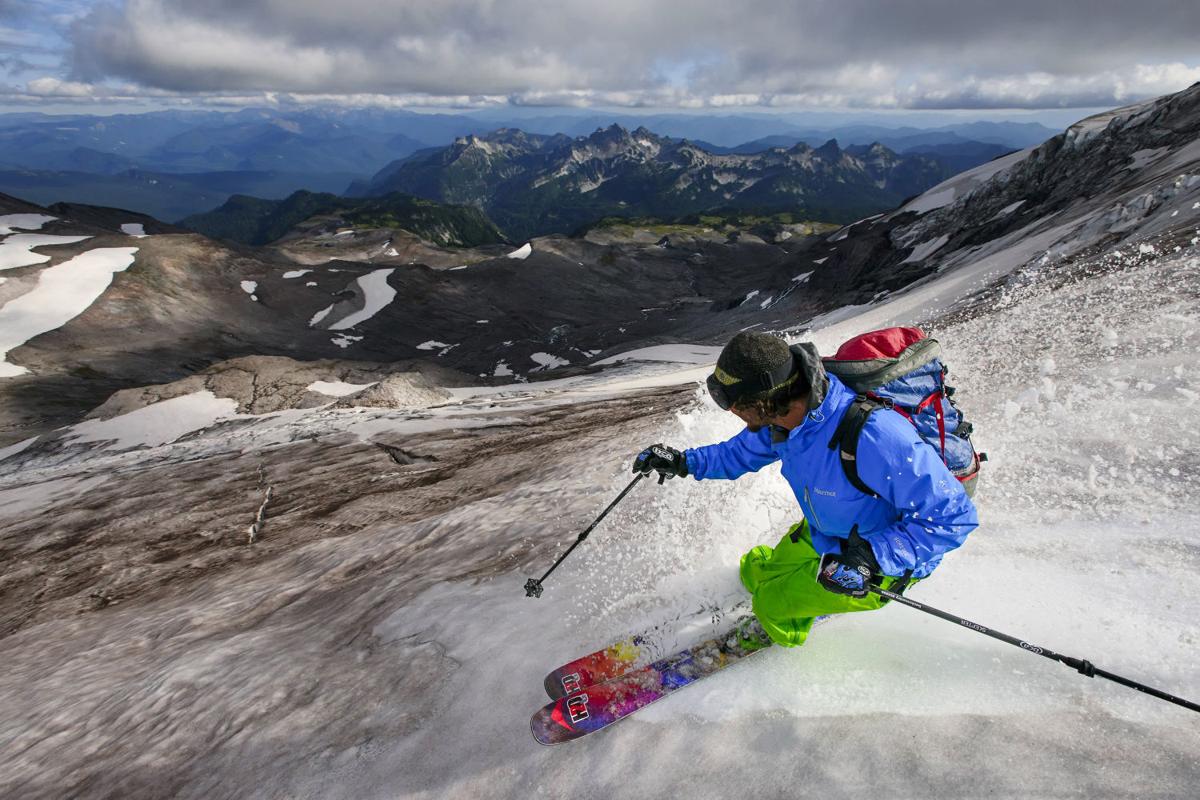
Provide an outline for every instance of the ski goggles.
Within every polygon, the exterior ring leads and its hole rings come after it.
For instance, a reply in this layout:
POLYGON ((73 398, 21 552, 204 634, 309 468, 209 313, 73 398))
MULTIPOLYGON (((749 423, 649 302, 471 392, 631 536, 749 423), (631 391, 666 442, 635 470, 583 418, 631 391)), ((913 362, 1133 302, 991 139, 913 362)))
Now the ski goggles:
POLYGON ((793 358, 771 372, 764 372, 746 379, 738 379, 717 366, 705 382, 710 395, 720 409, 728 410, 741 399, 758 395, 769 395, 793 383, 798 378, 799 374, 795 367, 793 358))

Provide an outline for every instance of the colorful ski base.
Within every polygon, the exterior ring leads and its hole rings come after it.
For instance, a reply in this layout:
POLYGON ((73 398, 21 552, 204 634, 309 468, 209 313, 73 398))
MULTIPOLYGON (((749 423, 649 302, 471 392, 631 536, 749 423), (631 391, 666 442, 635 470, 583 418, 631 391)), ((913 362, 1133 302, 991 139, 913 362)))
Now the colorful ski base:
MULTIPOLYGON (((628 672, 646 666, 666 657, 676 648, 681 626, 671 624, 679 620, 672 620, 623 639, 604 648, 576 659, 548 673, 544 679, 544 688, 549 698, 553 700, 575 693, 585 687, 603 683, 628 672)), ((698 618, 707 617, 707 625, 714 629, 727 617, 749 613, 749 601, 743 601, 726 610, 711 608, 700 610, 693 615, 692 625, 698 618)), ((706 634, 698 631, 690 640, 695 641, 706 634)))
POLYGON ((750 649, 743 647, 737 635, 731 633, 704 642, 646 666, 631 671, 602 683, 582 687, 579 691, 558 698, 545 706, 531 717, 531 729, 535 740, 544 745, 561 744, 605 728, 662 698, 749 656, 769 646, 769 640, 750 649))

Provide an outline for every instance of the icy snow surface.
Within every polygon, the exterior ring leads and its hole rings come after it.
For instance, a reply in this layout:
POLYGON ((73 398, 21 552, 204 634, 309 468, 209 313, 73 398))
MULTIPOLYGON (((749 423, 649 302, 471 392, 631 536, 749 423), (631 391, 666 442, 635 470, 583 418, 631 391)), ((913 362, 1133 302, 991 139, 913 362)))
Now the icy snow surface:
MULTIPOLYGON (((29 292, 10 301, 0 308, 0 359, 5 358, 10 351, 39 335, 56 329, 86 310, 110 285, 114 273, 123 271, 132 265, 137 248, 99 248, 84 253, 56 266, 44 269, 38 275, 37 285, 29 292)), ((0 378, 28 373, 26 368, 0 360, 0 378)))
MULTIPOLYGON (((777 541, 799 512, 775 465, 734 482, 678 480, 638 487, 548 580, 541 600, 524 598, 523 580, 542 573, 626 483, 632 453, 655 440, 681 447, 720 441, 741 428, 695 385, 695 403, 632 431, 559 429, 534 453, 509 452, 495 473, 464 468, 444 488, 456 501, 418 526, 405 521, 408 507, 371 507, 367 495, 337 498, 364 507, 354 530, 332 526, 315 540, 244 552, 254 570, 207 579, 196 591, 34 625, 1 644, 0 696, 19 733, 5 773, 35 787, 63 763, 63 782, 114 797, 183 774, 158 794, 184 797, 491 798, 966 797, 1192 797, 1200 774, 1200 734, 1194 714, 901 606, 838 618, 797 650, 773 648, 581 742, 543 749, 529 737, 528 716, 545 701, 540 681, 547 670, 628 633, 741 596, 735 566, 747 548, 777 541), (129 741, 147 747, 118 761, 111 754, 129 741), (402 593, 416 579, 431 585, 412 599, 402 593), (170 761, 182 748, 197 760, 170 761)), ((1194 301, 1200 267, 1195 248, 1171 256, 1129 247, 1065 278, 1047 252, 1071 234, 1067 224, 977 259, 868 308, 826 315, 810 336, 826 354, 850 334, 888 324, 928 324, 939 338, 980 449, 990 453, 977 499, 984 525, 912 594, 914 599, 1195 700, 1200 691, 1200 605, 1189 588, 1200 563, 1200 306, 1194 301), (943 316, 969 298, 970 313, 943 316)), ((186 438, 153 453, 191 463, 225 447, 248 455, 227 478, 253 488, 253 469, 269 446, 337 433, 422 449, 422 434, 523 421, 530 409, 624 396, 639 388, 702 381, 719 349, 670 344, 614 356, 603 373, 542 383, 453 390, 457 402, 416 415, 374 410, 303 409, 278 422, 186 438)), ((84 501, 115 469, 84 479, 65 471, 35 488, 5 489, 0 505, 74 492, 84 501)), ((436 481, 438 463, 393 466, 380 455, 375 487, 405 471, 436 481)), ((316 499, 285 492, 294 477, 284 472, 282 503, 290 511, 316 499)), ((330 459, 345 438, 308 453, 330 459)))

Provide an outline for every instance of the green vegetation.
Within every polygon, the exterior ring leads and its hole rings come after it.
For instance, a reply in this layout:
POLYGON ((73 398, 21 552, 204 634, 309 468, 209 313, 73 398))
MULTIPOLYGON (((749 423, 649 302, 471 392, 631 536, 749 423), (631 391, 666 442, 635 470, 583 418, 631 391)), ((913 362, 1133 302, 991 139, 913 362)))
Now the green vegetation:
POLYGON ((347 225, 357 228, 393 228, 406 230, 425 240, 441 246, 469 247, 506 241, 504 237, 484 213, 473 207, 447 205, 399 193, 365 199, 345 198, 330 194, 299 191, 283 200, 266 200, 237 194, 216 210, 186 218, 180 223, 185 227, 211 237, 252 245, 263 245, 277 240, 314 216, 338 217, 347 225))
POLYGON ((733 209, 729 210, 691 214, 668 220, 652 216, 606 216, 576 230, 572 236, 582 236, 590 231, 603 230, 618 234, 630 235, 635 231, 646 231, 656 235, 665 236, 673 234, 698 234, 714 231, 727 234, 732 232, 745 231, 773 236, 787 228, 801 235, 809 235, 830 232, 841 226, 837 223, 810 220, 805 215, 795 212, 755 212, 733 209))

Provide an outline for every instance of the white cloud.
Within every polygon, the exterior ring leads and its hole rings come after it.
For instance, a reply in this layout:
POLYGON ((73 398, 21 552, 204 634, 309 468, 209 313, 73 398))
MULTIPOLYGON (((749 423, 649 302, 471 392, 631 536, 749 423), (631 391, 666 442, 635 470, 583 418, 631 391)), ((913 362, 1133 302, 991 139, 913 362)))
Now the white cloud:
POLYGON ((1008 0, 1001 13, 992 2, 934 0, 885 4, 872 0, 692 0, 685 12, 669 0, 556 0, 443 0, 434 4, 400 0, 290 0, 126 0, 122 5, 99 4, 71 25, 73 73, 55 96, 103 96, 99 88, 117 79, 207 104, 218 98, 279 98, 340 104, 478 107, 497 104, 703 108, 834 106, 869 108, 1046 107, 1110 105, 1177 90, 1200 78, 1193 33, 1200 28, 1200 3, 1120 3, 1115 0, 1008 0))

